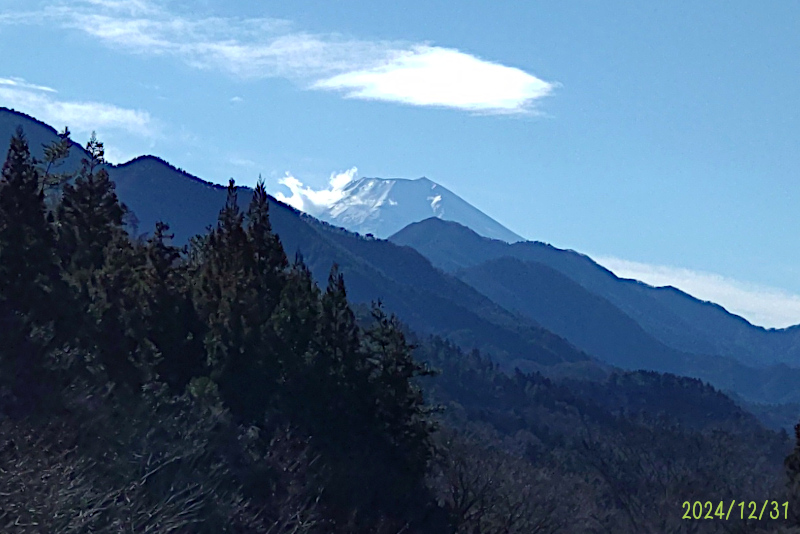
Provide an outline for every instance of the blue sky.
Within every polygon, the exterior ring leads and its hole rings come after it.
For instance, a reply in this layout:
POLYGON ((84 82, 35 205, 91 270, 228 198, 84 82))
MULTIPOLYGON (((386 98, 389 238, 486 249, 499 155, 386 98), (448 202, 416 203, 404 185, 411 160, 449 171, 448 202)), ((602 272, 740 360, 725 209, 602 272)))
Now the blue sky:
POLYGON ((103 0, 0 2, 0 104, 25 111, 59 128, 69 125, 78 141, 96 129, 112 162, 151 152, 206 180, 252 185, 261 172, 271 193, 289 192, 278 183, 289 174, 312 189, 325 189, 331 177, 357 167, 356 176, 427 177, 445 186, 524 237, 588 253, 620 274, 678 286, 768 327, 800 323, 800 31, 800 4, 793 2, 645 2, 305 1, 286 2, 103 0))

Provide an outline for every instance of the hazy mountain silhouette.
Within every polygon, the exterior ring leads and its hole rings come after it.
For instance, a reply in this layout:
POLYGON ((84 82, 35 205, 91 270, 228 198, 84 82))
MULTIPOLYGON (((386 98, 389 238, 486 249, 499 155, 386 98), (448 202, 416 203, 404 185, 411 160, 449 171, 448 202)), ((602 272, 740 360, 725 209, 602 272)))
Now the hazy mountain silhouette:
MULTIPOLYGON (((510 244, 481 237, 469 229, 455 223, 431 219, 410 226, 390 238, 394 242, 417 248, 437 266, 452 273, 507 309, 521 313, 607 363, 627 369, 647 369, 701 378, 724 390, 733 391, 747 401, 765 403, 788 403, 800 400, 796 387, 800 369, 790 367, 779 358, 744 350, 734 354, 716 350, 713 340, 703 338, 703 331, 714 326, 700 325, 694 330, 679 313, 663 303, 658 297, 667 292, 697 306, 727 313, 721 307, 700 301, 675 289, 661 290, 635 281, 621 279, 586 256, 540 243, 529 242, 510 244), (694 351, 682 350, 654 335, 639 319, 649 313, 650 324, 659 322, 682 336, 681 343, 695 347, 694 351)), ((744 323, 757 335, 781 337, 791 333, 760 329, 729 313, 733 325, 744 323)), ((703 312, 695 312, 691 317, 698 321, 703 312)), ((790 352, 782 357, 792 362, 790 352)), ((739 339, 727 341, 735 347, 739 339)), ((716 346, 725 346, 723 340, 716 346)))
POLYGON ((534 320, 545 328, 575 344, 579 348, 612 365, 631 370, 644 369, 700 378, 723 390, 734 391, 746 400, 773 403, 795 402, 800 400, 796 387, 796 380, 800 379, 800 370, 789 368, 783 364, 753 368, 726 356, 686 353, 665 345, 643 330, 641 326, 607 300, 590 292, 563 274, 541 263, 524 261, 510 257, 502 257, 456 272, 457 276, 506 309, 517 311, 534 320))
POLYGON ((767 329, 753 325, 741 317, 727 312, 722 306, 697 299, 673 287, 656 288, 635 280, 621 279, 585 255, 569 250, 563 250, 541 242, 524 242, 509 244, 481 237, 469 229, 455 223, 433 219, 410 225, 390 238, 392 242, 413 247, 446 272, 452 272, 505 256, 544 264, 568 277, 590 292, 607 300, 635 321, 649 334, 663 344, 683 352, 724 356, 735 359, 746 365, 757 366, 781 363, 800 367, 800 325, 783 329, 767 329))

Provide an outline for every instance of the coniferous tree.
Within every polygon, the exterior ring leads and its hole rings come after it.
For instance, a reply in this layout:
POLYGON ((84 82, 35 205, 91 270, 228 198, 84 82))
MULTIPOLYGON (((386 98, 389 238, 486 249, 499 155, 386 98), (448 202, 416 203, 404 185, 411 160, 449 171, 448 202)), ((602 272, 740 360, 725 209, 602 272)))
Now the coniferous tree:
POLYGON ((435 428, 431 419, 431 409, 427 406, 420 386, 416 380, 420 377, 431 376, 435 374, 429 367, 416 361, 413 356, 414 347, 409 344, 396 317, 387 315, 380 302, 373 305, 372 312, 373 324, 365 331, 364 340, 365 349, 371 357, 373 390, 370 395, 375 398, 377 417, 382 430, 392 447, 399 451, 407 462, 406 471, 416 477, 423 477, 431 452, 429 440, 435 428))
POLYGON ((230 180, 226 204, 220 212, 217 225, 200 244, 201 250, 193 255, 201 261, 195 266, 197 278, 195 300, 201 319, 207 325, 204 340, 210 376, 219 386, 221 394, 234 413, 252 420, 262 416, 274 393, 274 360, 264 339, 265 332, 269 330, 267 322, 272 312, 264 282, 265 276, 256 269, 258 259, 253 246, 258 245, 263 251, 264 244, 250 237, 244 225, 244 216, 238 206, 236 185, 230 180))
POLYGON ((321 314, 320 335, 324 340, 331 352, 330 357, 336 366, 358 367, 361 363, 359 351, 359 329, 353 312, 347 299, 347 294, 343 275, 339 270, 338 264, 334 264, 330 271, 326 289, 321 298, 321 314))
POLYGON ((137 274, 144 266, 145 258, 141 245, 131 242, 125 232, 115 232, 113 239, 103 252, 104 264, 91 272, 86 286, 87 294, 85 321, 80 343, 101 364, 109 379, 115 383, 128 385, 135 390, 152 377, 152 369, 158 357, 156 349, 148 339, 148 334, 141 308, 141 301, 137 289, 137 274))
POLYGON ((275 336, 278 358, 281 363, 282 373, 283 406, 292 414, 307 423, 310 417, 309 403, 306 396, 313 391, 313 379, 309 370, 318 357, 317 331, 320 318, 320 292, 314 281, 310 271, 303 261, 302 256, 298 254, 293 263, 286 273, 286 279, 277 305, 270 320, 275 336))
POLYGON ((143 314, 143 321, 148 340, 157 354, 157 360, 153 361, 157 375, 176 392, 182 391, 193 377, 202 376, 204 366, 203 327, 192 303, 187 267, 183 261, 180 249, 168 243, 173 236, 168 234, 169 226, 159 221, 153 234, 147 241, 144 247, 145 262, 137 277, 137 298, 143 314))
POLYGON ((82 160, 82 168, 74 183, 65 185, 61 201, 57 211, 57 219, 59 246, 64 267, 78 285, 87 281, 92 271, 101 267, 104 262, 105 251, 118 232, 123 232, 123 220, 127 209, 119 200, 115 192, 115 187, 107 172, 102 166, 104 162, 104 145, 93 135, 86 147, 89 157, 82 160))
POLYGON ((49 190, 60 190, 64 184, 74 177, 75 172, 58 172, 58 170, 69 156, 72 143, 70 130, 66 126, 63 131, 58 134, 58 139, 43 147, 44 155, 41 168, 41 187, 46 192, 49 190))
POLYGON ((51 296, 57 276, 57 260, 54 254, 54 241, 52 229, 46 219, 44 199, 39 183, 39 174, 33 163, 23 131, 19 128, 12 140, 3 169, 0 184, 0 299, 7 308, 22 316, 37 320, 51 319, 51 296))
POLYGON ((40 176, 31 157, 28 145, 22 130, 18 129, 12 138, 0 181, 0 329, 3 338, 0 344, 0 360, 4 369, 0 371, 3 379, 12 380, 11 389, 17 395, 31 395, 44 384, 43 375, 46 349, 59 341, 54 323, 63 307, 64 289, 59 277, 57 257, 55 253, 53 231, 46 218, 44 196, 39 185, 40 176))
POLYGON ((277 235, 273 232, 269 217, 269 202, 263 180, 259 177, 247 215, 247 233, 252 245, 256 272, 260 279, 267 305, 273 308, 277 305, 284 282, 285 273, 288 263, 283 247, 277 235))
POLYGON ((353 312, 348 302, 343 274, 339 272, 338 265, 334 264, 329 275, 327 287, 321 298, 321 313, 319 323, 318 337, 320 344, 319 354, 312 372, 320 378, 320 391, 329 397, 326 404, 339 415, 338 420, 347 425, 346 413, 353 417, 365 417, 367 408, 361 405, 368 382, 368 371, 365 365, 366 361, 360 345, 360 331, 353 312))
POLYGON ((237 203, 237 191, 232 179, 229 184, 226 204, 219 214, 217 224, 199 245, 202 250, 194 254, 202 262, 196 266, 195 301, 201 319, 206 325, 204 343, 210 377, 218 382, 243 355, 245 331, 250 326, 245 323, 246 298, 242 293, 246 275, 247 237, 243 227, 243 217, 237 203))
POLYGON ((263 382, 261 388, 277 391, 278 385, 284 381, 286 372, 278 347, 277 337, 271 321, 286 282, 287 259, 280 241, 273 232, 269 218, 269 204, 263 181, 259 179, 251 200, 247 215, 247 229, 250 277, 254 298, 250 315, 253 326, 248 339, 248 346, 252 354, 252 369, 256 377, 263 382))
POLYGON ((371 498, 362 493, 361 499, 367 499, 371 506, 388 514, 408 517, 423 513, 430 501, 425 485, 425 476, 432 453, 431 436, 434 429, 430 410, 426 405, 417 381, 418 377, 432 374, 427 368, 413 360, 413 347, 408 343, 396 318, 387 316, 379 303, 374 305, 372 310, 373 324, 360 335, 361 353, 365 355, 369 382, 366 391, 360 391, 357 397, 360 402, 369 402, 368 422, 362 424, 366 427, 369 445, 361 454, 372 459, 369 464, 375 468, 361 468, 356 479, 356 488, 367 488, 371 498))
POLYGON ((101 362, 114 381, 138 384, 141 378, 134 370, 132 350, 137 346, 136 339, 138 335, 130 331, 137 323, 136 303, 132 291, 135 264, 141 265, 141 253, 131 242, 123 226, 123 218, 128 209, 118 200, 115 187, 104 167, 104 146, 93 134, 86 146, 88 157, 82 160, 82 167, 73 183, 67 183, 56 211, 57 245, 64 278, 72 289, 70 306, 79 313, 70 314, 67 324, 84 356, 90 356, 101 362))

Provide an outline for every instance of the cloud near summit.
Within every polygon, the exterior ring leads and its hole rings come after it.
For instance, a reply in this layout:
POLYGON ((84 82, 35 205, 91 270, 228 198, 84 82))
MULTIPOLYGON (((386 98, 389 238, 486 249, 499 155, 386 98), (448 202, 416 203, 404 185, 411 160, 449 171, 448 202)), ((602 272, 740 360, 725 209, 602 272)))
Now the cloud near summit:
POLYGON ((333 205, 344 196, 344 188, 356 178, 357 168, 353 167, 349 170, 339 173, 331 173, 327 188, 315 189, 307 186, 289 173, 278 182, 289 190, 291 194, 288 196, 280 192, 275 195, 276 199, 297 209, 313 216, 318 216, 333 205))
POLYGON ((0 13, 0 24, 45 24, 85 34, 109 47, 137 55, 170 56, 195 68, 219 72, 242 79, 287 78, 306 89, 341 92, 346 98, 448 108, 486 114, 523 114, 532 112, 536 101, 552 93, 557 84, 544 81, 521 69, 486 60, 456 49, 410 42, 363 40, 334 33, 312 34, 295 29, 291 23, 282 19, 201 15, 189 11, 170 10, 149 0, 76 0, 47 4, 39 10, 19 13, 0 13))

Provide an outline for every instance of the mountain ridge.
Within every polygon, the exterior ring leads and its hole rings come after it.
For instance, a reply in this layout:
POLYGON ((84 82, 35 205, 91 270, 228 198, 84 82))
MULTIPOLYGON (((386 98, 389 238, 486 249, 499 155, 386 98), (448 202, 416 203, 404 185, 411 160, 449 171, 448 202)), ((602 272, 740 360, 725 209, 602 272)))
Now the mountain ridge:
POLYGON ((590 291, 607 299, 637 322, 652 336, 675 349, 696 354, 718 354, 735 358, 749 365, 784 363, 800 366, 800 328, 794 326, 781 329, 768 329, 749 323, 745 318, 732 314, 716 303, 702 301, 674 287, 654 287, 640 281, 621 278, 586 255, 574 251, 561 249, 545 243, 529 241, 510 244, 484 238, 462 225, 432 218, 412 224, 390 237, 393 242, 417 249, 438 267, 449 273, 475 266, 485 261, 506 256, 543 263, 564 274, 590 291))

